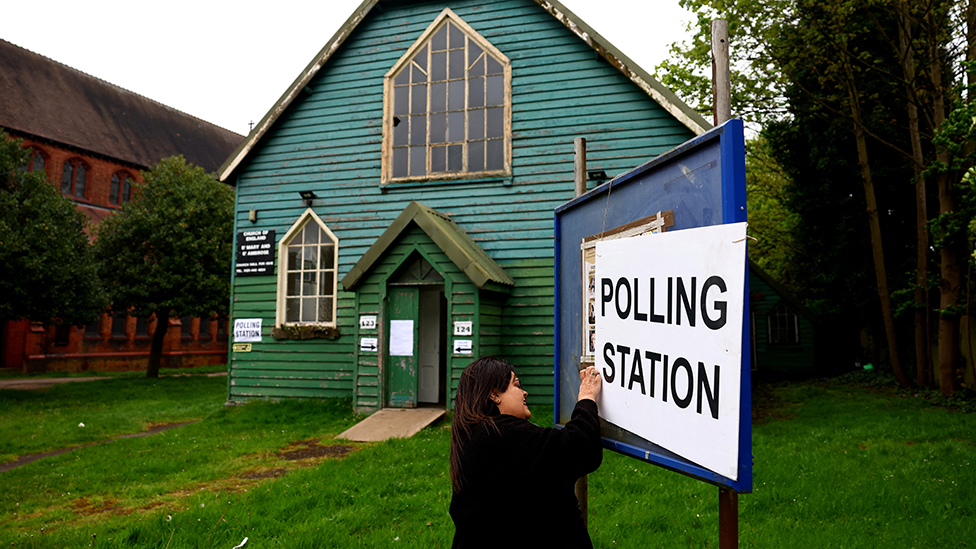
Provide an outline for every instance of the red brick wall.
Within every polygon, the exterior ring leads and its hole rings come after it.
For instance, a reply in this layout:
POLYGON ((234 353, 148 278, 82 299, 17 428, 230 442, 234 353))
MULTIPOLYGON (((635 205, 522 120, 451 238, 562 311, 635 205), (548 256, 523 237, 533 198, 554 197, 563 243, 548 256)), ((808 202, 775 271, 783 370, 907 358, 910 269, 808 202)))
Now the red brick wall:
MULTIPOLYGON (((70 327, 67 345, 56 345, 56 326, 45 326, 35 323, 8 323, 3 336, 3 367, 20 368, 23 372, 111 370, 144 369, 148 361, 150 337, 135 335, 136 318, 128 317, 125 337, 113 337, 111 333, 111 315, 102 314, 100 319, 101 337, 87 337, 84 327, 70 327)), ((45 158, 45 170, 49 182, 60 190, 64 162, 76 158, 83 160, 87 170, 85 197, 67 196, 78 204, 118 210, 120 206, 110 203, 111 179, 116 172, 125 171, 134 182, 142 182, 140 171, 128 165, 43 142, 25 138, 22 146, 41 151, 45 158)), ((210 336, 200 336, 199 319, 192 320, 192 338, 182 338, 180 319, 171 319, 164 345, 161 367, 179 368, 204 365, 227 364, 227 341, 226 330, 218 337, 217 321, 210 321, 210 336)), ((150 335, 156 324, 152 320, 149 325, 150 335)))
POLYGON ((72 195, 68 197, 79 203, 112 208, 120 207, 110 203, 111 178, 116 172, 125 171, 135 181, 142 182, 142 177, 139 170, 129 165, 74 151, 54 145, 24 138, 23 146, 42 151, 45 157, 45 171, 50 182, 60 189, 63 166, 66 161, 75 158, 81 159, 88 170, 86 182, 85 198, 80 198, 72 195))
MULTIPOLYGON (((112 316, 102 313, 99 320, 99 335, 95 337, 87 335, 84 327, 71 327, 67 345, 56 345, 56 326, 48 326, 42 331, 28 336, 28 346, 33 348, 35 354, 29 354, 22 369, 26 372, 66 371, 70 372, 139 370, 146 368, 151 344, 151 335, 155 329, 155 319, 148 322, 147 335, 136 335, 136 317, 128 317, 124 336, 112 335, 112 316)), ((170 320, 163 346, 161 368, 184 368, 197 366, 227 364, 227 321, 191 319, 190 338, 183 338, 181 320, 177 318, 170 320), (200 322, 210 322, 210 334, 200 334, 200 322), (218 322, 223 322, 224 331, 218 335, 218 322)))

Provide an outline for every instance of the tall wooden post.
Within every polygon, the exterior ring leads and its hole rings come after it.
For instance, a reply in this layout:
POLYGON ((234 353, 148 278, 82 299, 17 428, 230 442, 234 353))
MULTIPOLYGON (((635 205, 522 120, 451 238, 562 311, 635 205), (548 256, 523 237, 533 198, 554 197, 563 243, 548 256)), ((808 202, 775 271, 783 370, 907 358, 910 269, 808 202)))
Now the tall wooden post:
POLYGON ((574 172, 574 196, 578 197, 585 193, 586 189, 586 179, 587 175, 586 170, 586 139, 582 137, 578 137, 574 139, 574 151, 575 155, 574 172))
POLYGON ((711 25, 712 60, 713 64, 713 89, 714 123, 717 126, 731 119, 731 95, 728 24, 726 20, 714 20, 711 25))
MULTIPOLYGON (((731 92, 728 23, 724 20, 713 20, 711 26, 711 43, 712 47, 714 123, 717 126, 731 119, 731 92)), ((728 488, 719 488, 719 549, 738 549, 738 493, 728 488)))
MULTIPOLYGON (((586 189, 586 139, 582 137, 576 137, 574 140, 574 197, 578 197, 585 193, 586 189)), ((588 487, 587 476, 584 476, 578 479, 575 486, 575 491, 583 517, 584 522, 584 526, 588 527, 588 487)), ((581 369, 584 364, 580 364, 581 369)))

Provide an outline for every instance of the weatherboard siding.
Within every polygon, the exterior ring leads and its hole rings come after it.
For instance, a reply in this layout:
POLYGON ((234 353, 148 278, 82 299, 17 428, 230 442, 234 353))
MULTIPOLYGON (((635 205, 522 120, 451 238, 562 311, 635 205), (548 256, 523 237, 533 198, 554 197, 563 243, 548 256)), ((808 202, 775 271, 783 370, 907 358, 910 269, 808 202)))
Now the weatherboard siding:
POLYGON ((780 292, 750 269, 750 307, 753 320, 755 352, 761 374, 779 377, 800 377, 810 375, 816 371, 814 329, 811 319, 793 304, 788 302, 780 292), (796 316, 799 330, 799 339, 798 343, 778 344, 770 344, 769 339, 768 314, 784 300, 796 316))
MULTIPOLYGON (((588 169, 606 171, 612 178, 689 139, 693 134, 564 26, 531 0, 506 0, 493 2, 450 2, 453 11, 509 58, 512 68, 512 176, 446 182, 381 184, 383 77, 447 4, 438 2, 384 5, 385 11, 374 10, 349 37, 292 104, 236 171, 238 228, 244 230, 276 229, 279 240, 306 209, 297 192, 311 189, 318 197, 311 206, 340 241, 338 273, 340 280, 413 199, 446 214, 517 281, 511 297, 453 288, 450 322, 466 315, 483 321, 475 335, 477 351, 502 355, 519 367, 533 403, 551 400, 553 356, 553 209, 573 197, 573 138, 587 137, 588 169), (257 223, 248 222, 248 211, 258 210, 257 223)), ((232 313, 237 318, 264 318, 265 342, 254 345, 252 353, 233 353, 231 361, 231 397, 276 396, 293 388, 296 396, 352 396, 365 406, 379 405, 378 361, 358 352, 358 315, 380 310, 378 289, 341 292, 338 317, 341 336, 338 340, 276 341, 269 336, 274 322, 276 277, 236 277, 232 313), (282 372, 272 388, 270 378, 256 372, 282 372), (307 387, 308 379, 320 387, 307 387)), ((450 356, 452 386, 471 356, 450 356)))

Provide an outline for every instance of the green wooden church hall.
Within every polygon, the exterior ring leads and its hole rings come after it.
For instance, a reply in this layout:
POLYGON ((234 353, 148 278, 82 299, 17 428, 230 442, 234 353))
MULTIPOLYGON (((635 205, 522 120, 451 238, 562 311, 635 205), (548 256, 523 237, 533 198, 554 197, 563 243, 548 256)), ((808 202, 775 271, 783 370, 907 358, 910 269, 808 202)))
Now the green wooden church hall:
POLYGON ((515 364, 532 403, 552 403, 553 374, 553 210, 574 195, 574 137, 587 138, 587 168, 612 178, 706 131, 711 125, 558 2, 526 0, 466 1, 365 1, 301 74, 219 170, 220 179, 236 186, 235 227, 240 244, 249 238, 270 252, 267 264, 251 268, 239 253, 232 283, 232 320, 261 320, 260 340, 234 346, 230 356, 227 399, 235 402, 255 398, 352 398, 355 408, 367 412, 387 407, 450 406, 462 369, 476 357, 492 353, 515 364))

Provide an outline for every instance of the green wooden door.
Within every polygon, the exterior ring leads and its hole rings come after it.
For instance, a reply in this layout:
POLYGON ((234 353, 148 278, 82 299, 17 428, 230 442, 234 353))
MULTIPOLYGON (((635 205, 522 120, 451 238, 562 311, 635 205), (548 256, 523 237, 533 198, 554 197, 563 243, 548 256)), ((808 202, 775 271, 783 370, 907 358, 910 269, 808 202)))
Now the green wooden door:
POLYGON ((419 289, 415 287, 392 287, 389 292, 387 343, 386 349, 387 355, 387 407, 398 408, 415 408, 417 401, 418 347, 417 343, 419 322, 419 289))

